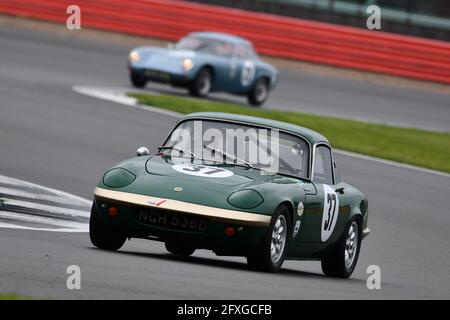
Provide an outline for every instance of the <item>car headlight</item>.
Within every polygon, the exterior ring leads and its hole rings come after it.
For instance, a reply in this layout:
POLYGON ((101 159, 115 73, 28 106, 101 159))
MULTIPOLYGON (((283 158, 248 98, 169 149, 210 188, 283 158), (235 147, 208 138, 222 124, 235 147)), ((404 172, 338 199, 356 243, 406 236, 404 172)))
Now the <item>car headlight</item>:
POLYGON ((115 168, 106 172, 103 177, 103 184, 111 188, 121 188, 129 185, 135 180, 136 176, 132 173, 130 171, 120 168, 115 168))
POLYGON ((263 202, 263 199, 259 193, 253 190, 247 189, 245 190, 241 190, 233 193, 228 197, 228 201, 232 206, 243 209, 250 209, 255 207, 259 205, 263 202))
POLYGON ((192 59, 187 58, 183 60, 182 65, 183 69, 185 72, 189 71, 194 67, 194 63, 193 63, 192 59))
POLYGON ((134 50, 130 52, 129 56, 129 60, 134 63, 138 62, 140 59, 140 53, 139 55, 138 51, 134 50))

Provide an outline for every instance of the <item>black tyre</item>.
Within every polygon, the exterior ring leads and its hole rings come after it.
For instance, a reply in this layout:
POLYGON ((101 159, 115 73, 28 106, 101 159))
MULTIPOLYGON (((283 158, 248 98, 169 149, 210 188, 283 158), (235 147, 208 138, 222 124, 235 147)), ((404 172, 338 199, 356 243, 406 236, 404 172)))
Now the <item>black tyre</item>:
POLYGON ((164 243, 167 251, 175 255, 184 256, 188 256, 192 255, 195 251, 195 247, 194 249, 193 247, 180 242, 181 243, 178 243, 174 241, 168 241, 164 243))
POLYGON ((144 88, 147 82, 147 81, 145 78, 134 73, 131 73, 130 76, 130 80, 133 86, 137 88, 144 88))
POLYGON ((255 252, 246 257, 248 264, 251 269, 269 272, 277 272, 281 267, 284 261, 287 249, 287 245, 291 228, 290 213, 288 207, 284 205, 280 205, 276 210, 268 227, 266 235, 259 246, 253 251, 255 252))
POLYGON ((252 89, 249 91, 247 95, 248 101, 251 105, 258 106, 262 105, 267 99, 269 95, 269 84, 268 80, 264 78, 259 78, 256 82, 252 89))
POLYGON ((94 201, 91 211, 89 226, 89 233, 92 244, 98 248, 106 250, 115 251, 121 248, 126 240, 126 236, 119 231, 112 228, 104 223, 98 213, 95 202, 94 201))
POLYGON ((361 227, 358 219, 353 218, 348 224, 343 234, 331 253, 321 261, 322 270, 324 274, 331 277, 346 278, 350 277, 354 270, 358 260, 361 243, 361 227))
POLYGON ((209 93, 211 89, 212 85, 212 73, 210 69, 211 68, 202 68, 198 73, 196 77, 188 88, 189 90, 190 95, 198 97, 206 97, 209 93))

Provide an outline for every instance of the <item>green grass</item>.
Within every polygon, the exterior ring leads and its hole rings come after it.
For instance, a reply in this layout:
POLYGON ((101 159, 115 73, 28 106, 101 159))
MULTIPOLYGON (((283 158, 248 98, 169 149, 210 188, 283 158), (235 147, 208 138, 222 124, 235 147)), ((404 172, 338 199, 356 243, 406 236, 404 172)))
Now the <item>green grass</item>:
POLYGON ((287 122, 306 127, 321 133, 328 138, 333 146, 340 149, 399 162, 450 173, 450 133, 446 133, 398 127, 330 117, 320 116, 310 114, 261 109, 236 105, 227 103, 213 102, 205 100, 190 99, 166 95, 156 95, 137 93, 128 93, 129 96, 137 98, 139 103, 169 110, 184 114, 203 111, 209 111, 235 113, 255 116, 287 122))
POLYGON ((21 295, 6 293, 1 294, 0 292, 0 300, 29 300, 32 298, 21 296, 21 295))

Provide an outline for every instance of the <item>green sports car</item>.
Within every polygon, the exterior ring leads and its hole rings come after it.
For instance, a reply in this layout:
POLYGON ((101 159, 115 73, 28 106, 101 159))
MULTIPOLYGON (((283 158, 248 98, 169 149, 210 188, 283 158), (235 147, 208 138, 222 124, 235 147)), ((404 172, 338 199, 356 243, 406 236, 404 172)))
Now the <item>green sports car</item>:
POLYGON ((341 180, 329 141, 318 133, 299 126, 255 117, 222 113, 193 113, 180 119, 163 144, 152 155, 146 147, 137 149, 137 156, 119 163, 104 174, 95 190, 90 222, 90 239, 96 247, 107 250, 119 250, 127 239, 140 238, 165 242, 166 250, 176 255, 189 256, 197 249, 208 249, 218 255, 245 256, 251 269, 277 272, 285 259, 304 260, 320 260, 323 272, 329 276, 347 278, 352 274, 358 259, 362 239, 369 233, 367 199, 359 190, 341 180))

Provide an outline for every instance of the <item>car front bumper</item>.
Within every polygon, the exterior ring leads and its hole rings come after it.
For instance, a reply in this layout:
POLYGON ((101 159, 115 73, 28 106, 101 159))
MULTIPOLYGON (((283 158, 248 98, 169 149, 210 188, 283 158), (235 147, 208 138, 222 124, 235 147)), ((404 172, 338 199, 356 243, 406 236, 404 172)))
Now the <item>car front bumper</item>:
POLYGON ((129 66, 129 72, 135 76, 137 76, 148 81, 151 81, 163 83, 168 83, 172 85, 179 86, 187 86, 193 79, 193 74, 189 73, 178 72, 161 69, 155 68, 137 67, 129 66))
POLYGON ((195 247, 213 250, 217 253, 230 254, 235 253, 240 254, 252 248, 260 242, 264 236, 272 216, 206 206, 169 199, 156 198, 149 196, 129 193, 100 188, 96 188, 94 192, 96 207, 103 221, 108 224, 126 233, 128 237, 147 238, 163 241, 174 240, 192 243, 195 247), (190 222, 198 226, 198 221, 204 222, 208 226, 201 230, 189 228, 190 222), (152 217, 143 222, 140 215, 143 211, 152 217), (111 216, 108 212, 113 206, 118 214, 111 216), (186 221, 186 228, 180 228, 179 221, 186 221), (177 220, 177 229, 172 224, 171 218, 177 220), (230 235, 230 229, 235 231, 230 235))

